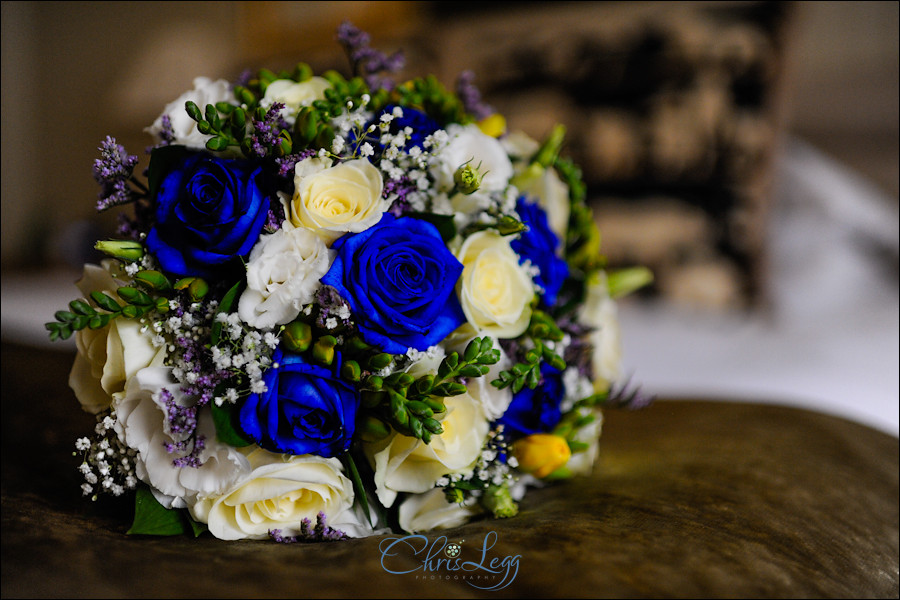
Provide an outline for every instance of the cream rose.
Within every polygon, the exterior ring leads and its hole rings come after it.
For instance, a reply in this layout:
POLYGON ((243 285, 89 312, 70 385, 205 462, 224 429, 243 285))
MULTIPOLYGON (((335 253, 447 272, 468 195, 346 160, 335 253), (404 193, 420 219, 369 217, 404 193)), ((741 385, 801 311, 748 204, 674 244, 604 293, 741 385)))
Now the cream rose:
POLYGON ((592 367, 595 391, 600 392, 608 390, 612 382, 619 378, 621 367, 621 337, 617 314, 617 305, 609 295, 605 273, 598 271, 588 283, 585 300, 579 312, 579 320, 594 329, 589 335, 589 340, 593 346, 592 367))
POLYGON ((489 426, 479 403, 466 393, 461 395, 445 398, 446 415, 441 422, 444 430, 442 434, 433 437, 429 445, 421 440, 396 433, 379 442, 365 445, 366 454, 375 471, 374 479, 378 498, 384 507, 391 507, 399 492, 423 493, 431 490, 442 476, 453 473, 465 473, 471 470, 481 451, 489 426))
POLYGON ((323 512, 328 519, 328 526, 359 536, 362 530, 359 516, 352 508, 354 497, 352 483, 343 473, 340 461, 336 458, 327 458, 311 455, 274 454, 255 447, 246 454, 252 471, 221 495, 201 497, 189 509, 195 519, 208 525, 210 532, 218 538, 226 540, 247 539, 265 539, 271 529, 280 529, 283 535, 298 535, 304 518, 314 523, 319 512, 323 512))
POLYGON ((196 149, 204 149, 206 143, 212 135, 200 133, 194 120, 190 118, 185 109, 186 101, 194 101, 202 112, 208 104, 215 104, 219 102, 235 103, 235 97, 230 83, 221 79, 214 81, 206 77, 198 77, 193 80, 194 89, 184 93, 165 107, 162 114, 145 131, 159 139, 163 128, 163 116, 169 117, 174 138, 173 143, 196 149))
MULTIPOLYGON (((148 367, 140 371, 130 380, 125 394, 113 403, 117 418, 115 428, 121 442, 138 451, 135 469, 137 477, 168 498, 167 507, 183 508, 197 494, 209 495, 221 493, 241 476, 249 471, 249 463, 243 454, 235 448, 218 442, 210 410, 200 410, 197 416, 197 435, 203 438, 204 448, 197 456, 202 464, 198 467, 177 467, 172 462, 187 452, 170 453, 166 449, 166 444, 179 444, 189 439, 186 433, 172 430, 166 403, 166 393, 170 394, 173 402, 180 407, 191 407, 196 401, 180 392, 180 384, 172 377, 172 367, 148 367)), ((187 451, 193 447, 188 443, 187 451)))
MULTIPOLYGON (((109 325, 99 329, 81 329, 75 335, 77 354, 69 378, 69 384, 85 411, 95 414, 109 407, 113 396, 123 392, 129 379, 142 369, 152 365, 162 365, 165 355, 165 347, 156 348, 152 343, 150 333, 143 331, 145 324, 139 321, 125 318, 110 319, 109 325)), ((104 260, 101 266, 85 264, 83 276, 76 284, 86 299, 92 291, 105 292, 116 298, 115 289, 130 282, 115 260, 104 260)))
POLYGON ((399 526, 405 531, 412 533, 429 531, 437 529, 447 529, 463 525, 474 516, 483 512, 474 501, 464 505, 448 502, 442 489, 436 488, 422 494, 409 495, 399 506, 398 511, 399 526))
POLYGON ((530 320, 532 311, 531 304, 535 294, 531 276, 519 263, 519 257, 512 249, 506 238, 492 231, 482 231, 467 237, 456 256, 465 267, 457 285, 458 296, 466 318, 479 334, 486 334, 503 339, 515 338, 525 331, 530 320))
POLYGON ((329 245, 344 233, 364 231, 377 223, 389 206, 387 200, 382 197, 383 181, 381 173, 365 159, 357 159, 331 166, 331 159, 310 158, 298 163, 295 169, 295 190, 293 198, 285 204, 286 221, 292 227, 304 227, 312 230, 322 237, 329 245))
POLYGON ((282 115, 291 125, 295 121, 296 115, 301 107, 309 105, 314 101, 324 98, 324 91, 332 85, 322 77, 315 76, 303 82, 298 82, 288 79, 281 79, 273 81, 267 86, 264 96, 260 102, 262 106, 268 107, 277 102, 284 104, 286 108, 282 111, 282 115))
POLYGON ((248 259, 246 278, 247 286, 239 301, 238 313, 243 321, 256 328, 264 329, 288 323, 298 316, 303 305, 310 303, 320 285, 319 279, 328 271, 333 261, 335 253, 327 248, 321 238, 307 228, 281 229, 270 235, 263 235, 253 248, 248 259))

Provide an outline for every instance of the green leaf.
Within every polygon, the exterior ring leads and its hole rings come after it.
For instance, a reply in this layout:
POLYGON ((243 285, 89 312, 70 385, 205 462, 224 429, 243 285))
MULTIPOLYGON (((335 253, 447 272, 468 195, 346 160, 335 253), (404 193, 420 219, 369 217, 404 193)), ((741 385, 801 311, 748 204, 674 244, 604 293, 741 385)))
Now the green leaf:
POLYGON ((237 423, 237 419, 239 411, 237 405, 227 404, 218 407, 213 401, 210 406, 216 430, 216 437, 221 442, 236 447, 244 447, 252 444, 254 442, 243 435, 237 423))
POLYGON ((133 524, 126 534, 133 535, 152 535, 169 536, 187 533, 191 530, 180 511, 172 509, 167 509, 160 504, 153 495, 148 486, 141 485, 137 490, 135 501, 135 514, 133 524))
POLYGON ((342 461, 344 464, 346 471, 350 474, 350 478, 353 484, 354 490, 355 502, 358 501, 362 507, 371 526, 372 524, 365 488, 354 460, 349 452, 343 454, 342 461))
POLYGON ((190 527, 195 538, 198 537, 207 531, 208 531, 208 527, 206 524, 195 521, 190 515, 190 513, 185 510, 182 514, 185 519, 190 527))
POLYGON ((648 269, 644 267, 636 267, 610 272, 607 277, 607 282, 609 294, 613 298, 618 298, 631 293, 651 283, 654 278, 652 272, 648 269))
MULTIPOLYGON (((232 286, 219 303, 218 310, 219 313, 228 313, 231 309, 239 292, 242 282, 240 280, 232 286)), ((211 341, 212 345, 216 345, 220 340, 223 324, 217 321, 213 325, 211 331, 211 341)))
POLYGON ((456 237, 457 231, 454 221, 453 215, 445 215, 433 213, 417 212, 411 212, 404 215, 419 219, 434 225, 444 242, 448 242, 456 237))

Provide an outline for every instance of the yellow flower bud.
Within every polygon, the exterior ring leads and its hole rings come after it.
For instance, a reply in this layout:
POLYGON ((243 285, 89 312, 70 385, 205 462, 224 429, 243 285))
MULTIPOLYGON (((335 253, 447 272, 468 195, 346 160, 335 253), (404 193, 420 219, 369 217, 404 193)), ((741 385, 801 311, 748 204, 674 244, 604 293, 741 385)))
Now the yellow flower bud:
POLYGON ((506 130, 506 121, 502 114, 495 113, 478 122, 479 129, 486 135, 496 138, 501 136, 506 130))
POLYGON ((546 477, 559 468, 565 465, 571 456, 571 452, 565 439, 557 435, 540 433, 531 435, 516 442, 513 447, 513 453, 519 464, 520 469, 538 478, 546 477))

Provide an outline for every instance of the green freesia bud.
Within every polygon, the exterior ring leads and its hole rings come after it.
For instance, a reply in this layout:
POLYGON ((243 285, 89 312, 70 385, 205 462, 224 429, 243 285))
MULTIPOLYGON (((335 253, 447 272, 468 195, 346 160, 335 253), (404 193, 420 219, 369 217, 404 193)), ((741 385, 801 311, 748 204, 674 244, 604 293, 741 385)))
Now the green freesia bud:
POLYGON ((209 284, 204 280, 197 277, 187 277, 176 281, 173 287, 177 290, 187 290, 192 300, 196 302, 205 297, 209 290, 209 284))
POLYGON ((446 498, 449 503, 461 504, 465 499, 463 491, 459 489, 455 488, 447 488, 444 490, 446 498))
POLYGON ((474 168, 469 161, 456 170, 454 174, 454 182, 457 191, 465 195, 471 194, 478 190, 482 181, 482 175, 478 173, 479 166, 474 168))
POLYGON ((379 353, 369 358, 367 362, 370 369, 379 370, 384 368, 390 365, 393 359, 392 355, 388 353, 379 353))
POLYGON ((503 215, 497 222, 497 229, 501 236, 505 236, 514 234, 525 231, 527 227, 525 224, 507 215, 503 215))
POLYGON ((104 241, 98 241, 95 245, 96 249, 112 257, 130 261, 136 261, 142 259, 144 254, 144 248, 140 242, 128 240, 108 240, 104 241))
POLYGON ((348 360, 343 363, 341 370, 341 376, 349 381, 356 382, 360 380, 361 374, 361 369, 358 363, 352 360, 348 360))
POLYGON ((366 415, 362 420, 360 424, 361 436, 362 440, 366 442, 376 442, 385 438, 390 434, 391 430, 390 426, 378 418, 372 415, 366 415))
POLYGON ((330 365, 334 362, 336 339, 334 336, 326 335, 316 341, 313 347, 313 357, 318 361, 326 365, 330 365))
POLYGON ((159 291, 165 291, 172 288, 171 282, 161 272, 154 270, 142 270, 134 275, 135 281, 151 289, 159 291))
POLYGON ((512 498, 508 487, 504 485, 495 485, 491 484, 484 492, 481 498, 482 505, 493 513, 495 517, 502 518, 507 518, 515 516, 518 512, 518 506, 512 498))
POLYGON ((306 351, 310 346, 312 338, 312 331, 308 324, 301 321, 295 321, 286 325, 282 334, 282 344, 286 350, 297 353, 306 351))

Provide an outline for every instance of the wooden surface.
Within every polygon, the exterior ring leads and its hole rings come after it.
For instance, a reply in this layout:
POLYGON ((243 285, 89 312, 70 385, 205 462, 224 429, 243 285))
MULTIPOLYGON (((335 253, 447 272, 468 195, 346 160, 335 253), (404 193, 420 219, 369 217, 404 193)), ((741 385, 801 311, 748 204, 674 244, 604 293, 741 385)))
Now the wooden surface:
POLYGON ((422 572, 422 557, 403 552, 387 562, 394 569, 420 569, 405 575, 387 573, 382 566, 381 537, 318 545, 218 541, 213 538, 142 538, 123 535, 130 521, 130 503, 112 500, 93 503, 81 497, 73 439, 88 432, 93 419, 80 411, 65 382, 73 357, 66 353, 43 352, 4 344, 2 355, 2 597, 678 597, 898 597, 898 439, 835 417, 789 408, 753 404, 663 400, 646 410, 632 413, 608 411, 598 462, 592 476, 529 492, 518 517, 508 521, 480 520, 445 533, 449 541, 463 541, 461 559, 480 563, 483 543, 496 535, 496 544, 484 553, 488 560, 517 557, 518 569, 508 586, 493 591, 476 588, 500 584, 499 575, 479 581, 461 572, 422 572))

